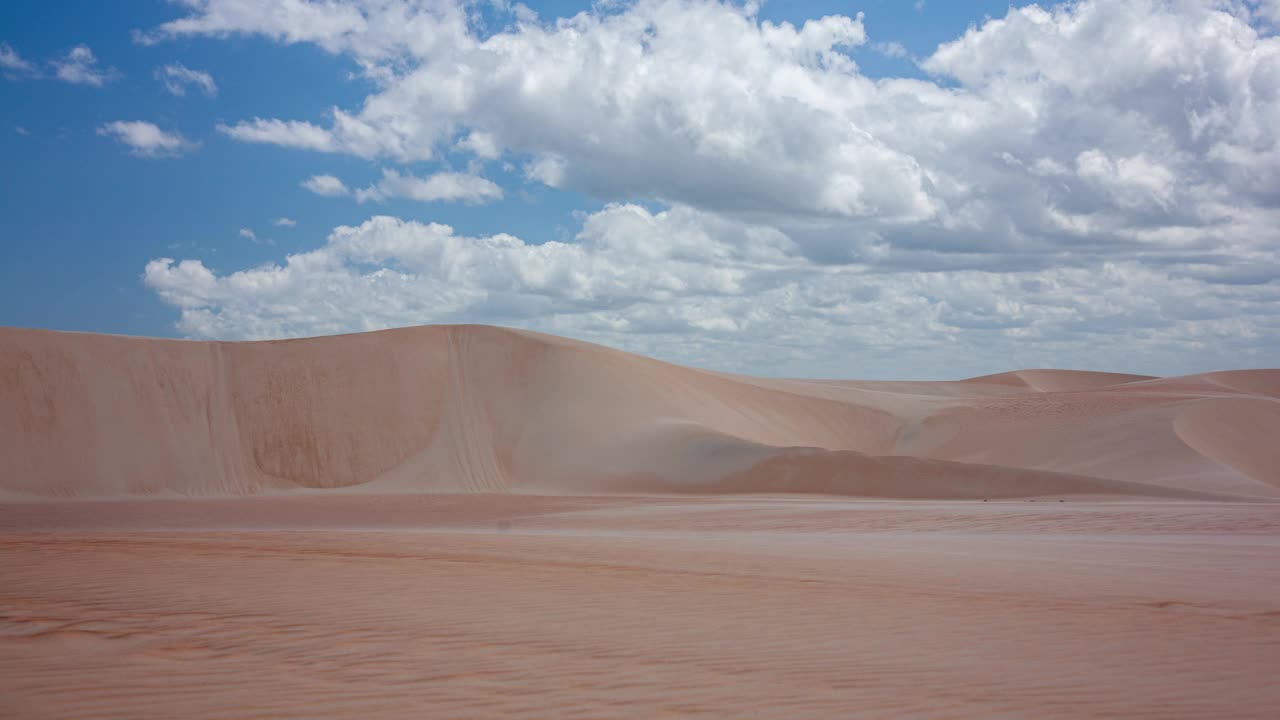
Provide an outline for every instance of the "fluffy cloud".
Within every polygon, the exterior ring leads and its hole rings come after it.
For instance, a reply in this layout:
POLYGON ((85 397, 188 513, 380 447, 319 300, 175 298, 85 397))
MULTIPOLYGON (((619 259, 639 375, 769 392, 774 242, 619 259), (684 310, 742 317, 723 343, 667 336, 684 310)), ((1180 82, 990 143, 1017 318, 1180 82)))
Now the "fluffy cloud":
POLYGON ((106 68, 99 67, 97 58, 89 47, 84 45, 78 45, 70 50, 64 58, 53 62, 54 73, 57 78, 65 82, 100 87, 120 77, 119 71, 112 67, 106 68))
POLYGON ((97 134, 112 137, 130 147, 132 153, 141 157, 154 158, 178 156, 196 145, 185 139, 181 134, 174 132, 166 132, 153 123, 142 121, 114 121, 98 128, 97 134))
POLYGON ((188 86, 194 87, 207 96, 216 96, 218 91, 217 85, 209 73, 190 69, 178 63, 165 65, 155 70, 155 77, 170 94, 177 96, 185 96, 188 86))
POLYGON ((403 175, 394 170, 384 168, 381 179, 377 183, 355 192, 356 199, 361 202, 370 201, 381 202, 389 198, 405 198, 423 202, 452 201, 461 201, 473 204, 483 203, 503 198, 503 192, 499 186, 485 178, 464 173, 442 172, 422 178, 411 175, 403 175))
POLYGON ((1199 276, 1195 263, 1156 271, 1137 262, 1105 262, 1089 267, 1018 271, 885 272, 856 266, 823 267, 804 257, 790 238, 771 227, 740 223, 682 206, 659 212, 620 203, 585 217, 575 240, 532 245, 510 235, 466 237, 447 226, 377 216, 358 226, 336 228, 321 248, 287 257, 283 262, 220 275, 196 260, 157 259, 146 265, 145 283, 181 312, 180 330, 198 338, 271 338, 374 329, 424 322, 486 322, 519 326, 594 340, 678 361, 753 372, 888 377, 908 375, 953 376, 1018 366, 1069 365, 1170 372, 1259 362, 1275 351, 1280 283, 1220 283, 1199 276))
MULTIPOLYGON (((582 335, 671 356, 655 338, 678 345, 696 363, 733 365, 752 344, 773 347, 791 367, 832 368, 854 353, 899 353, 998 354, 1002 365, 1096 363, 1088 348, 1128 343, 1117 368, 1159 351, 1211 364, 1238 365, 1279 350, 1274 314, 1280 262, 1280 39, 1270 29, 1280 16, 1274 0, 1080 0, 1050 7, 1029 5, 974 26, 918 62, 927 78, 867 78, 853 59, 869 42, 860 17, 830 16, 795 25, 759 21, 753 4, 703 0, 636 0, 545 23, 522 11, 497 29, 479 26, 466 4, 441 0, 189 1, 186 15, 145 33, 147 41, 193 35, 255 34, 351 56, 375 88, 359 107, 335 108, 324 122, 257 117, 219 127, 232 139, 401 163, 433 161, 448 151, 522 168, 528 180, 620 202, 588 217, 574 242, 534 245, 506 236, 475 238, 384 218, 336 230, 324 247, 272 267, 218 276, 197 263, 152 263, 147 281, 183 311, 183 331, 204 337, 268 336, 449 319, 507 322, 582 335), (405 249, 361 255, 365 243, 395 237, 405 249), (760 267, 745 260, 763 241, 772 259, 760 267), (209 295, 181 294, 174 278, 188 278, 209 295), (553 284, 537 285, 537 270, 560 273, 553 284), (342 304, 316 294, 318 287, 345 294, 342 304)), ((330 175, 303 183, 314 192, 370 198, 424 194, 432 180, 389 170, 379 183, 355 192, 330 175)))
POLYGON ((867 41, 861 18, 830 16, 796 26, 757 20, 753 7, 708 0, 651 0, 547 23, 521 18, 502 31, 483 35, 455 2, 362 2, 246 4, 233 0, 200 0, 190 15, 157 28, 152 36, 254 33, 352 55, 381 88, 357 110, 334 109, 329 123, 256 118, 221 128, 235 139, 405 162, 430 160, 447 148, 467 150, 483 160, 514 153, 534 181, 619 200, 656 199, 770 224, 793 235, 812 258, 833 262, 881 258, 995 269, 1032 261, 1046 266, 1064 252, 1100 255, 1105 247, 1157 252, 1257 244, 1257 229, 1273 222, 1280 172, 1280 41, 1249 24, 1270 10, 1210 0, 1083 0, 1046 10, 1034 4, 974 27, 921 62, 937 81, 867 78, 848 54, 867 41))
POLYGON ((280 227, 284 227, 291 228, 296 226, 297 224, 296 220, 283 216, 273 220, 273 225, 280 227))
POLYGON ((349 195, 350 191, 340 179, 331 175, 317 175, 309 178, 300 183, 301 187, 319 195, 330 197, 337 197, 349 195))

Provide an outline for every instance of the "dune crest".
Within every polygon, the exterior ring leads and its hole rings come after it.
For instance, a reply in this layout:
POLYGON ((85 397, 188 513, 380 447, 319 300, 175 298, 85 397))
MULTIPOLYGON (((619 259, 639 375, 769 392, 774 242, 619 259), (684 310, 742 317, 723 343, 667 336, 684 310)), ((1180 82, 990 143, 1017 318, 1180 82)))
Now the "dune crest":
POLYGON ((1055 496, 1280 497, 1272 439, 1280 435, 1280 371, 1240 371, 1172 379, 1122 374, 1027 370, 954 382, 840 382, 752 378, 691 369, 564 338, 484 326, 428 326, 370 333, 283 341, 228 343, 167 340, 0 328, 0 492, 33 496, 225 495, 351 489, 365 492, 587 494, 630 493, 809 493, 904 498, 981 498, 1055 496))

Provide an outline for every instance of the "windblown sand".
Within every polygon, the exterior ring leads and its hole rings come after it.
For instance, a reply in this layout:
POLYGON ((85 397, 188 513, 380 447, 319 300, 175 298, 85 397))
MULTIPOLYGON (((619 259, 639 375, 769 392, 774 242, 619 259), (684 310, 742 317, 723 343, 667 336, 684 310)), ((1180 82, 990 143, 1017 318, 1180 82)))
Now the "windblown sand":
POLYGON ((329 718, 1020 717, 1273 718, 1280 703, 1280 514, 1274 505, 1194 503, 864 502, 836 499, 739 498, 617 499, 462 496, 372 497, 355 496, 226 500, 29 503, 0 509, 0 716, 20 718, 329 718))
POLYGON ((1280 696, 1280 370, 1250 370, 1164 378, 1107 373, 1027 370, 954 382, 874 382, 760 379, 681 367, 561 338, 486 327, 444 326, 282 342, 205 343, 0 329, 0 718, 341 718, 1011 717, 1275 718, 1280 696))

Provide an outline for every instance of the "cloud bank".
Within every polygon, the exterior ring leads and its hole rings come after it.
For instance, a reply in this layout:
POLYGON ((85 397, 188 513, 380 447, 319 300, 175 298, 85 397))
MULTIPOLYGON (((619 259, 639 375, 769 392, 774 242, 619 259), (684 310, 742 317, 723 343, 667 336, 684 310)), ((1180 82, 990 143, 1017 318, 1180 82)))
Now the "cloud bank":
MULTIPOLYGON (((233 0, 190 0, 188 14, 144 33, 149 42, 187 36, 261 35, 283 43, 309 43, 351 58, 375 88, 358 108, 334 108, 328 120, 253 117, 219 127, 232 139, 363 157, 389 165, 435 163, 451 152, 523 168, 527 181, 582 192, 610 203, 587 217, 573 242, 539 244, 503 235, 478 239, 386 217, 335 231, 324 246, 271 267, 216 275, 198 263, 157 261, 148 267, 148 282, 182 310, 182 331, 202 337, 262 337, 444 320, 505 322, 586 336, 707 365, 772 367, 772 352, 793 368, 859 369, 841 359, 897 351, 927 364, 932 353, 994 369, 1029 364, 1107 364, 1096 347, 1128 347, 1118 361, 1150 360, 1161 371, 1272 361, 1280 354, 1273 313, 1280 286, 1280 40, 1272 31, 1274 4, 1202 0, 1084 0, 1047 7, 1027 5, 973 27, 918 61, 927 79, 874 78, 861 73, 856 57, 891 46, 870 43, 861 16, 815 18, 798 25, 761 21, 752 6, 707 0, 641 0, 547 21, 521 9, 480 20, 473 4, 360 0, 247 4, 233 0), (411 251, 364 252, 355 238, 399 238, 411 251), (182 295, 171 279, 186 276, 208 288, 204 295, 182 295), (340 311, 308 287, 331 287, 347 294, 340 311), (551 264, 559 281, 540 284, 534 269, 551 264), (257 295, 258 284, 292 296, 257 295), (762 348, 748 362, 741 348, 762 348)), ((352 190, 332 175, 312 178, 303 185, 320 194, 479 202, 500 197, 503 189, 477 174, 419 176, 389 167, 370 188, 352 190)))

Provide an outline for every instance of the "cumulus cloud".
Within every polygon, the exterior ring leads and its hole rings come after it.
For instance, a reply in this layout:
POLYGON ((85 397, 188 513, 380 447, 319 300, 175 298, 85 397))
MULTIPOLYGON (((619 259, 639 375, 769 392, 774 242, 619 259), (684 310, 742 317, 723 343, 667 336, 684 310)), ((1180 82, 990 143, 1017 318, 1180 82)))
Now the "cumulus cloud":
POLYGON ((211 97, 217 95, 218 91, 217 85, 209 73, 188 68, 179 63, 163 65, 155 71, 155 77, 170 94, 177 96, 185 96, 188 87, 194 87, 205 95, 211 97))
POLYGON ((755 372, 888 377, 915 374, 943 377, 1017 366, 1068 365, 1169 372, 1261 361, 1274 349, 1280 283, 1221 285, 1196 276, 1194 265, 1156 270, 1135 261, 1105 262, 1089 267, 997 272, 969 270, 943 272, 877 271, 862 266, 823 267, 802 256, 793 240, 771 227, 741 223, 683 206, 658 212, 620 203, 586 216, 574 241, 531 244, 511 235, 468 237, 445 225, 377 216, 357 226, 336 228, 322 246, 275 263, 220 275, 196 260, 157 259, 146 265, 145 283, 181 312, 180 329, 191 337, 254 339, 322 334, 430 322, 491 322, 581 337, 685 362, 755 372))
POLYGON ((98 60, 90 48, 85 45, 78 45, 70 50, 64 58, 53 62, 54 73, 57 78, 65 82, 100 87, 120 77, 119 71, 112 67, 102 68, 98 65, 98 60))
POLYGON ((188 16, 156 28, 156 36, 251 33, 353 55, 380 86, 357 110, 334 109, 327 123, 258 117, 221 128, 238 140, 408 162, 430 160, 446 149, 461 149, 487 160, 514 153, 534 181, 618 200, 656 199, 770 223, 795 235, 815 260, 866 260, 891 247, 910 254, 929 243, 938 263, 963 262, 993 268, 1036 253, 1049 263, 1057 253, 1093 245, 1131 248, 1176 236, 1183 245, 1218 246, 1266 223, 1280 182, 1278 137, 1280 39, 1260 34, 1244 7, 1210 0, 1085 0, 1048 9, 1029 5, 977 26, 921 62, 937 81, 866 78, 845 51, 868 42, 861 18, 830 16, 795 25, 757 20, 753 6, 706 0, 651 0, 547 23, 525 19, 484 37, 468 24, 463 8, 452 2, 283 4, 252 13, 230 0, 207 0, 188 16), (1168 180, 1164 187, 1139 187, 1138 176, 1168 180))
POLYGON ((251 229, 247 228, 241 228, 237 234, 242 238, 248 239, 256 243, 257 241, 257 236, 255 232, 251 229))
POLYGON ((155 158, 176 156, 196 146, 177 132, 166 132, 153 123, 142 121, 116 121, 100 126, 97 130, 97 134, 114 138, 129 147, 132 153, 140 157, 155 158))
POLYGON ((380 181, 368 187, 354 192, 356 199, 361 202, 370 201, 381 202, 389 198, 404 198, 423 202, 460 201, 472 204, 484 203, 502 198, 504 193, 499 186, 485 178, 464 173, 444 172, 434 174, 424 178, 411 175, 403 175, 394 170, 384 168, 380 181))
POLYGON ((301 187, 319 195, 330 197, 346 196, 350 194, 349 188, 337 177, 330 175, 315 175, 300 183, 301 187))
POLYGON ((280 227, 285 227, 290 228, 295 227, 297 223, 296 220, 284 216, 277 218, 273 221, 273 225, 280 227))
MULTIPOLYGON (((183 310, 183 328, 202 337, 306 332, 451 318, 516 322, 618 340, 633 349, 646 338, 679 337, 730 363, 740 354, 722 348, 753 341, 811 356, 898 348, 972 348, 1012 354, 1089 358, 1084 348, 1121 337, 1135 347, 1194 355, 1231 347, 1243 357, 1277 349, 1276 324, 1259 313, 1276 302, 1280 214, 1280 53, 1275 0, 1083 0, 1050 6, 1028 5, 982 22, 919 60, 926 78, 868 78, 848 53, 870 42, 860 17, 829 16, 797 24, 764 22, 751 4, 706 0, 638 0, 552 21, 514 14, 495 32, 469 21, 466 5, 446 0, 336 0, 320 3, 199 0, 178 19, 146 32, 148 40, 197 35, 255 34, 350 56, 372 82, 369 97, 320 119, 251 118, 219 127, 229 138, 396 163, 426 162, 452 151, 509 163, 535 182, 617 202, 589 217, 573 243, 533 245, 504 236, 469 238, 381 220, 336 231, 324 247, 268 269, 206 277, 212 295, 201 301, 163 289, 183 310), (393 235, 416 247, 459 247, 486 269, 513 267, 501 282, 523 282, 518 265, 553 261, 567 273, 558 287, 510 297, 461 270, 456 291, 400 253, 356 261, 348 240, 393 235), (643 261, 599 243, 620 227, 638 227, 631 252, 667 247, 666 235, 698 239, 716 260, 697 265, 697 273, 754 289, 703 292, 697 284, 609 285, 591 277, 643 261), (281 318, 219 292, 250 279, 278 288, 305 267, 350 290, 349 315, 303 301, 247 293, 265 307, 297 307, 306 317, 281 318), (786 261, 747 271, 729 262, 749 239, 768 236, 786 261), (546 320, 503 314, 506 307, 545 312, 546 320)), ((331 175, 304 182, 311 191, 372 199, 431 181, 391 170, 377 184, 354 192, 331 175)), ((170 288, 160 280, 202 268, 172 262, 155 270, 153 288, 170 288)), ((675 250, 654 260, 656 269, 675 262, 675 250)), ((888 38, 872 48, 895 53, 888 38)))

